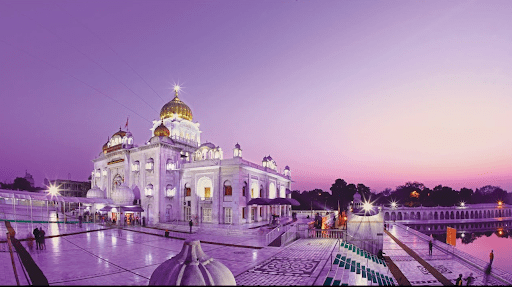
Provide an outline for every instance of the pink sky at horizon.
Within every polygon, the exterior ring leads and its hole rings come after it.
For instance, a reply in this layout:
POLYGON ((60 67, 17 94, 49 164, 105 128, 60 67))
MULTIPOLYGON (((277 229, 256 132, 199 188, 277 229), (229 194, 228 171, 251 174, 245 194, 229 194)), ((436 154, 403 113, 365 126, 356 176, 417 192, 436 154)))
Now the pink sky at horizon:
POLYGON ((440 184, 457 189, 464 187, 475 189, 491 183, 512 192, 512 49, 512 1, 436 1, 420 2, 398 1, 300 1, 139 1, 0 1, 0 90, 2 97, 0 108, 0 181, 9 181, 28 172, 34 175, 37 185, 41 186, 44 178, 67 178, 69 172, 73 180, 86 180, 93 167, 91 160, 98 155, 104 142, 130 117, 129 127, 137 144, 141 145, 150 138, 150 121, 158 118, 160 108, 171 99, 173 82, 181 82, 184 87, 180 97, 190 108, 203 133, 201 141, 210 141, 224 149, 224 158, 231 158, 234 144, 241 143, 244 158, 259 164, 264 156, 271 155, 281 169, 288 164, 292 172, 292 189, 307 190, 318 188, 328 191, 335 179, 342 178, 351 184, 363 183, 377 192, 413 181, 420 181, 430 188, 440 184), (127 109, 91 87, 122 103, 127 109), (143 77, 143 81, 129 66, 143 77))

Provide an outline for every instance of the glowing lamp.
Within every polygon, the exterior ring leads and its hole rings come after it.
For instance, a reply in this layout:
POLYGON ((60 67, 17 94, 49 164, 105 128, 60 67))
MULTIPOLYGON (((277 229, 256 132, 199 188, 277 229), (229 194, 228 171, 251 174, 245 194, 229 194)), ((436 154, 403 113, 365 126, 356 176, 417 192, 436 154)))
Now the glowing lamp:
POLYGON ((391 202, 391 206, 392 208, 396 208, 397 204, 396 202, 391 202))
POLYGON ((461 202, 460 205, 461 207, 465 207, 465 202, 461 202))
POLYGON ((502 206, 503 202, 502 201, 498 201, 498 205, 501 206, 502 206))
POLYGON ((50 186, 48 191, 50 195, 55 196, 59 194, 58 188, 56 186, 52 185, 50 186))
POLYGON ((363 209, 367 212, 371 210, 373 206, 370 202, 364 202, 363 205, 363 209))
POLYGON ((461 237, 464 238, 465 236, 464 232, 463 234, 462 232, 461 237))

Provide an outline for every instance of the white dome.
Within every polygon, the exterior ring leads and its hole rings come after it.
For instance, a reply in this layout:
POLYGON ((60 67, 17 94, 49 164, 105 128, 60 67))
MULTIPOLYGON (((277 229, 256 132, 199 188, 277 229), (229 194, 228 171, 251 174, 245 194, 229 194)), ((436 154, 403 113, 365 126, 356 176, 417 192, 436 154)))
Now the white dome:
POLYGON ((202 250, 199 240, 186 240, 180 253, 158 266, 153 273, 150 279, 149 285, 161 285, 174 286, 185 285, 189 286, 194 285, 199 286, 212 285, 236 285, 235 279, 231 271, 223 264, 205 254, 202 250))
POLYGON ((354 195, 354 203, 358 203, 361 202, 361 196, 360 194, 356 192, 354 195))
POLYGON ((113 191, 111 197, 114 203, 114 204, 123 206, 132 205, 133 205, 134 195, 133 191, 127 186, 123 183, 113 191))
POLYGON ((105 196, 104 192, 96 186, 95 186, 89 190, 88 191, 86 195, 86 198, 104 198, 105 196))

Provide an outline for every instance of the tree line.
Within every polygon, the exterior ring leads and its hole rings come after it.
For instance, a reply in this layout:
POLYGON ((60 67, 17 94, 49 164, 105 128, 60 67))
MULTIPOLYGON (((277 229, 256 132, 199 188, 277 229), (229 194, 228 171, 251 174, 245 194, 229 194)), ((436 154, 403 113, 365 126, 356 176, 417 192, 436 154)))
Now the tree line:
POLYGON ((424 206, 449 206, 458 205, 462 202, 467 204, 490 203, 494 203, 501 201, 511 204, 511 196, 504 190, 498 186, 487 185, 475 190, 464 188, 457 190, 448 186, 438 185, 431 189, 419 182, 408 182, 403 185, 397 186, 394 190, 387 188, 381 192, 375 193, 371 191, 369 187, 361 183, 357 184, 349 183, 342 179, 336 179, 330 188, 331 193, 318 189, 308 191, 300 192, 298 190, 292 191, 291 196, 299 202, 300 206, 294 207, 294 209, 302 210, 315 209, 330 209, 337 210, 339 205, 341 210, 346 210, 347 206, 353 199, 356 193, 360 194, 362 200, 367 200, 371 202, 375 205, 388 205, 392 202, 396 202, 397 204, 411 207, 424 206))

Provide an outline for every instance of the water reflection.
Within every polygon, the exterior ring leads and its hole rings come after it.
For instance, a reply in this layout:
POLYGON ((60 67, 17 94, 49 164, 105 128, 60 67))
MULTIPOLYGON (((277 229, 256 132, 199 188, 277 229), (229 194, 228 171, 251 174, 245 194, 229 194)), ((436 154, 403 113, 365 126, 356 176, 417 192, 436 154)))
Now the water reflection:
MULTIPOLYGON (((466 231, 462 230, 462 231, 457 230, 457 239, 460 239, 461 244, 471 244, 477 239, 484 236, 489 237, 494 234, 500 238, 512 238, 512 231, 505 228, 501 227, 493 230, 482 231, 478 232, 466 231)), ((433 238, 442 242, 446 242, 446 233, 441 234, 432 234, 433 238)))

